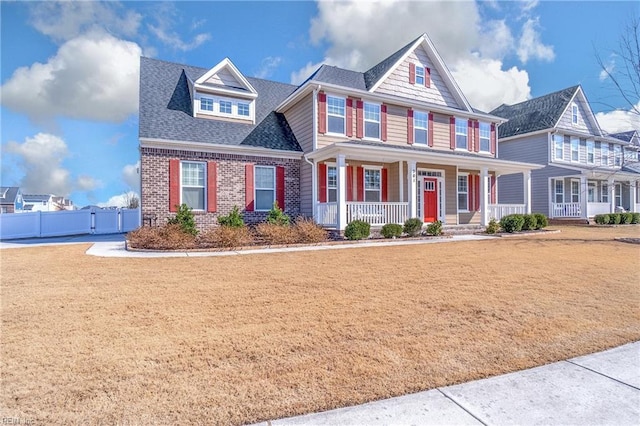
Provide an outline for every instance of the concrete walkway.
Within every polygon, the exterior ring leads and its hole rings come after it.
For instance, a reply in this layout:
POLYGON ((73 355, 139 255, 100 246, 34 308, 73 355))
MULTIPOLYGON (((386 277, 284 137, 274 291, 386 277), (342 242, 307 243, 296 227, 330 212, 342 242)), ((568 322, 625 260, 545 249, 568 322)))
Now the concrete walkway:
POLYGON ((522 371, 457 385, 330 411, 260 423, 261 426, 320 425, 634 425, 640 425, 640 341, 606 351, 522 371))

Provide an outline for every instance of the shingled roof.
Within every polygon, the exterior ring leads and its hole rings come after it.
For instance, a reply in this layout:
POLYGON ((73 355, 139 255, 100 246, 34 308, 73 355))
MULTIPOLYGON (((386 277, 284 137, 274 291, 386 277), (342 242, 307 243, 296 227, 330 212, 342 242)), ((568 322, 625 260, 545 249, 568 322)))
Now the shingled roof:
POLYGON ((4 187, 0 187, 0 204, 5 204, 9 203, 10 204, 14 203, 19 192, 20 187, 6 187, 2 186, 4 187))
POLYGON ((499 138, 504 138, 529 133, 554 127, 567 107, 568 104, 573 97, 580 86, 574 86, 539 97, 513 105, 501 105, 489 113, 510 120, 499 127, 499 138))
POLYGON ((302 151, 292 131, 283 115, 274 111, 277 105, 295 90, 297 86, 250 77, 246 78, 259 94, 256 100, 256 125, 212 119, 193 118, 191 93, 188 80, 195 81, 209 70, 190 66, 142 57, 140 65, 140 90, 139 137, 144 138, 198 142, 228 145, 244 145, 291 151, 302 151))
POLYGON ((397 62, 401 57, 407 53, 417 40, 423 37, 422 35, 415 39, 379 63, 375 65, 364 73, 364 79, 367 90, 374 86, 397 62))
POLYGON ((613 137, 620 140, 627 142, 631 142, 636 133, 635 129, 630 131, 622 132, 609 134, 609 136, 613 137))

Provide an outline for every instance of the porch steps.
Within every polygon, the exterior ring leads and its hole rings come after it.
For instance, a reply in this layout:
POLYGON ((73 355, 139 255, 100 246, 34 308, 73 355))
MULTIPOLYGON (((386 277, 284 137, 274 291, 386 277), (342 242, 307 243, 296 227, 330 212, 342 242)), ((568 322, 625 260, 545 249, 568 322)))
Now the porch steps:
POLYGON ((479 232, 483 232, 485 228, 481 225, 443 225, 443 233, 446 235, 465 235, 474 234, 479 232))
POLYGON ((588 225, 589 223, 590 222, 586 219, 582 218, 549 218, 548 220, 548 224, 551 225, 588 225))

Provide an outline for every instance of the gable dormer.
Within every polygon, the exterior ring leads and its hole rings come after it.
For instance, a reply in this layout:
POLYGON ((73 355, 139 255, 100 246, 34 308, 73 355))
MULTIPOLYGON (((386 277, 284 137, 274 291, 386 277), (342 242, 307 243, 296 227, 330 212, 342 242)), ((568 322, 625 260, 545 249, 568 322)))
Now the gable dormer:
POLYGON ((580 86, 578 86, 557 123, 555 127, 574 131, 585 132, 595 136, 602 136, 602 132, 587 100, 580 86))
POLYGON ((196 80, 193 84, 192 90, 193 108, 194 117, 209 119, 214 119, 255 124, 255 105, 258 94, 256 90, 228 58, 226 58, 196 80))

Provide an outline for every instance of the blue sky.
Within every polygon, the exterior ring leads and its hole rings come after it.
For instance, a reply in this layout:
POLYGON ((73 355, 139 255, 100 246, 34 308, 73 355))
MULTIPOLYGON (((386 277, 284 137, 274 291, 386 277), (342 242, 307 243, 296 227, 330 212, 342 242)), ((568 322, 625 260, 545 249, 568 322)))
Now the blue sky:
POLYGON ((630 108, 602 75, 595 58, 595 49, 615 72, 621 65, 619 57, 611 54, 616 49, 621 32, 631 16, 640 16, 640 3, 629 1, 599 2, 549 2, 536 0, 519 2, 483 1, 402 2, 240 2, 42 2, 1 2, 1 185, 22 187, 24 193, 50 193, 69 196, 78 206, 121 202, 123 193, 138 191, 138 64, 140 55, 209 68, 228 56, 245 75, 287 82, 299 83, 322 63, 363 71, 426 31, 472 104, 487 111, 503 103, 514 103, 581 83, 604 129, 615 132, 640 127, 638 119, 627 112, 630 108))

